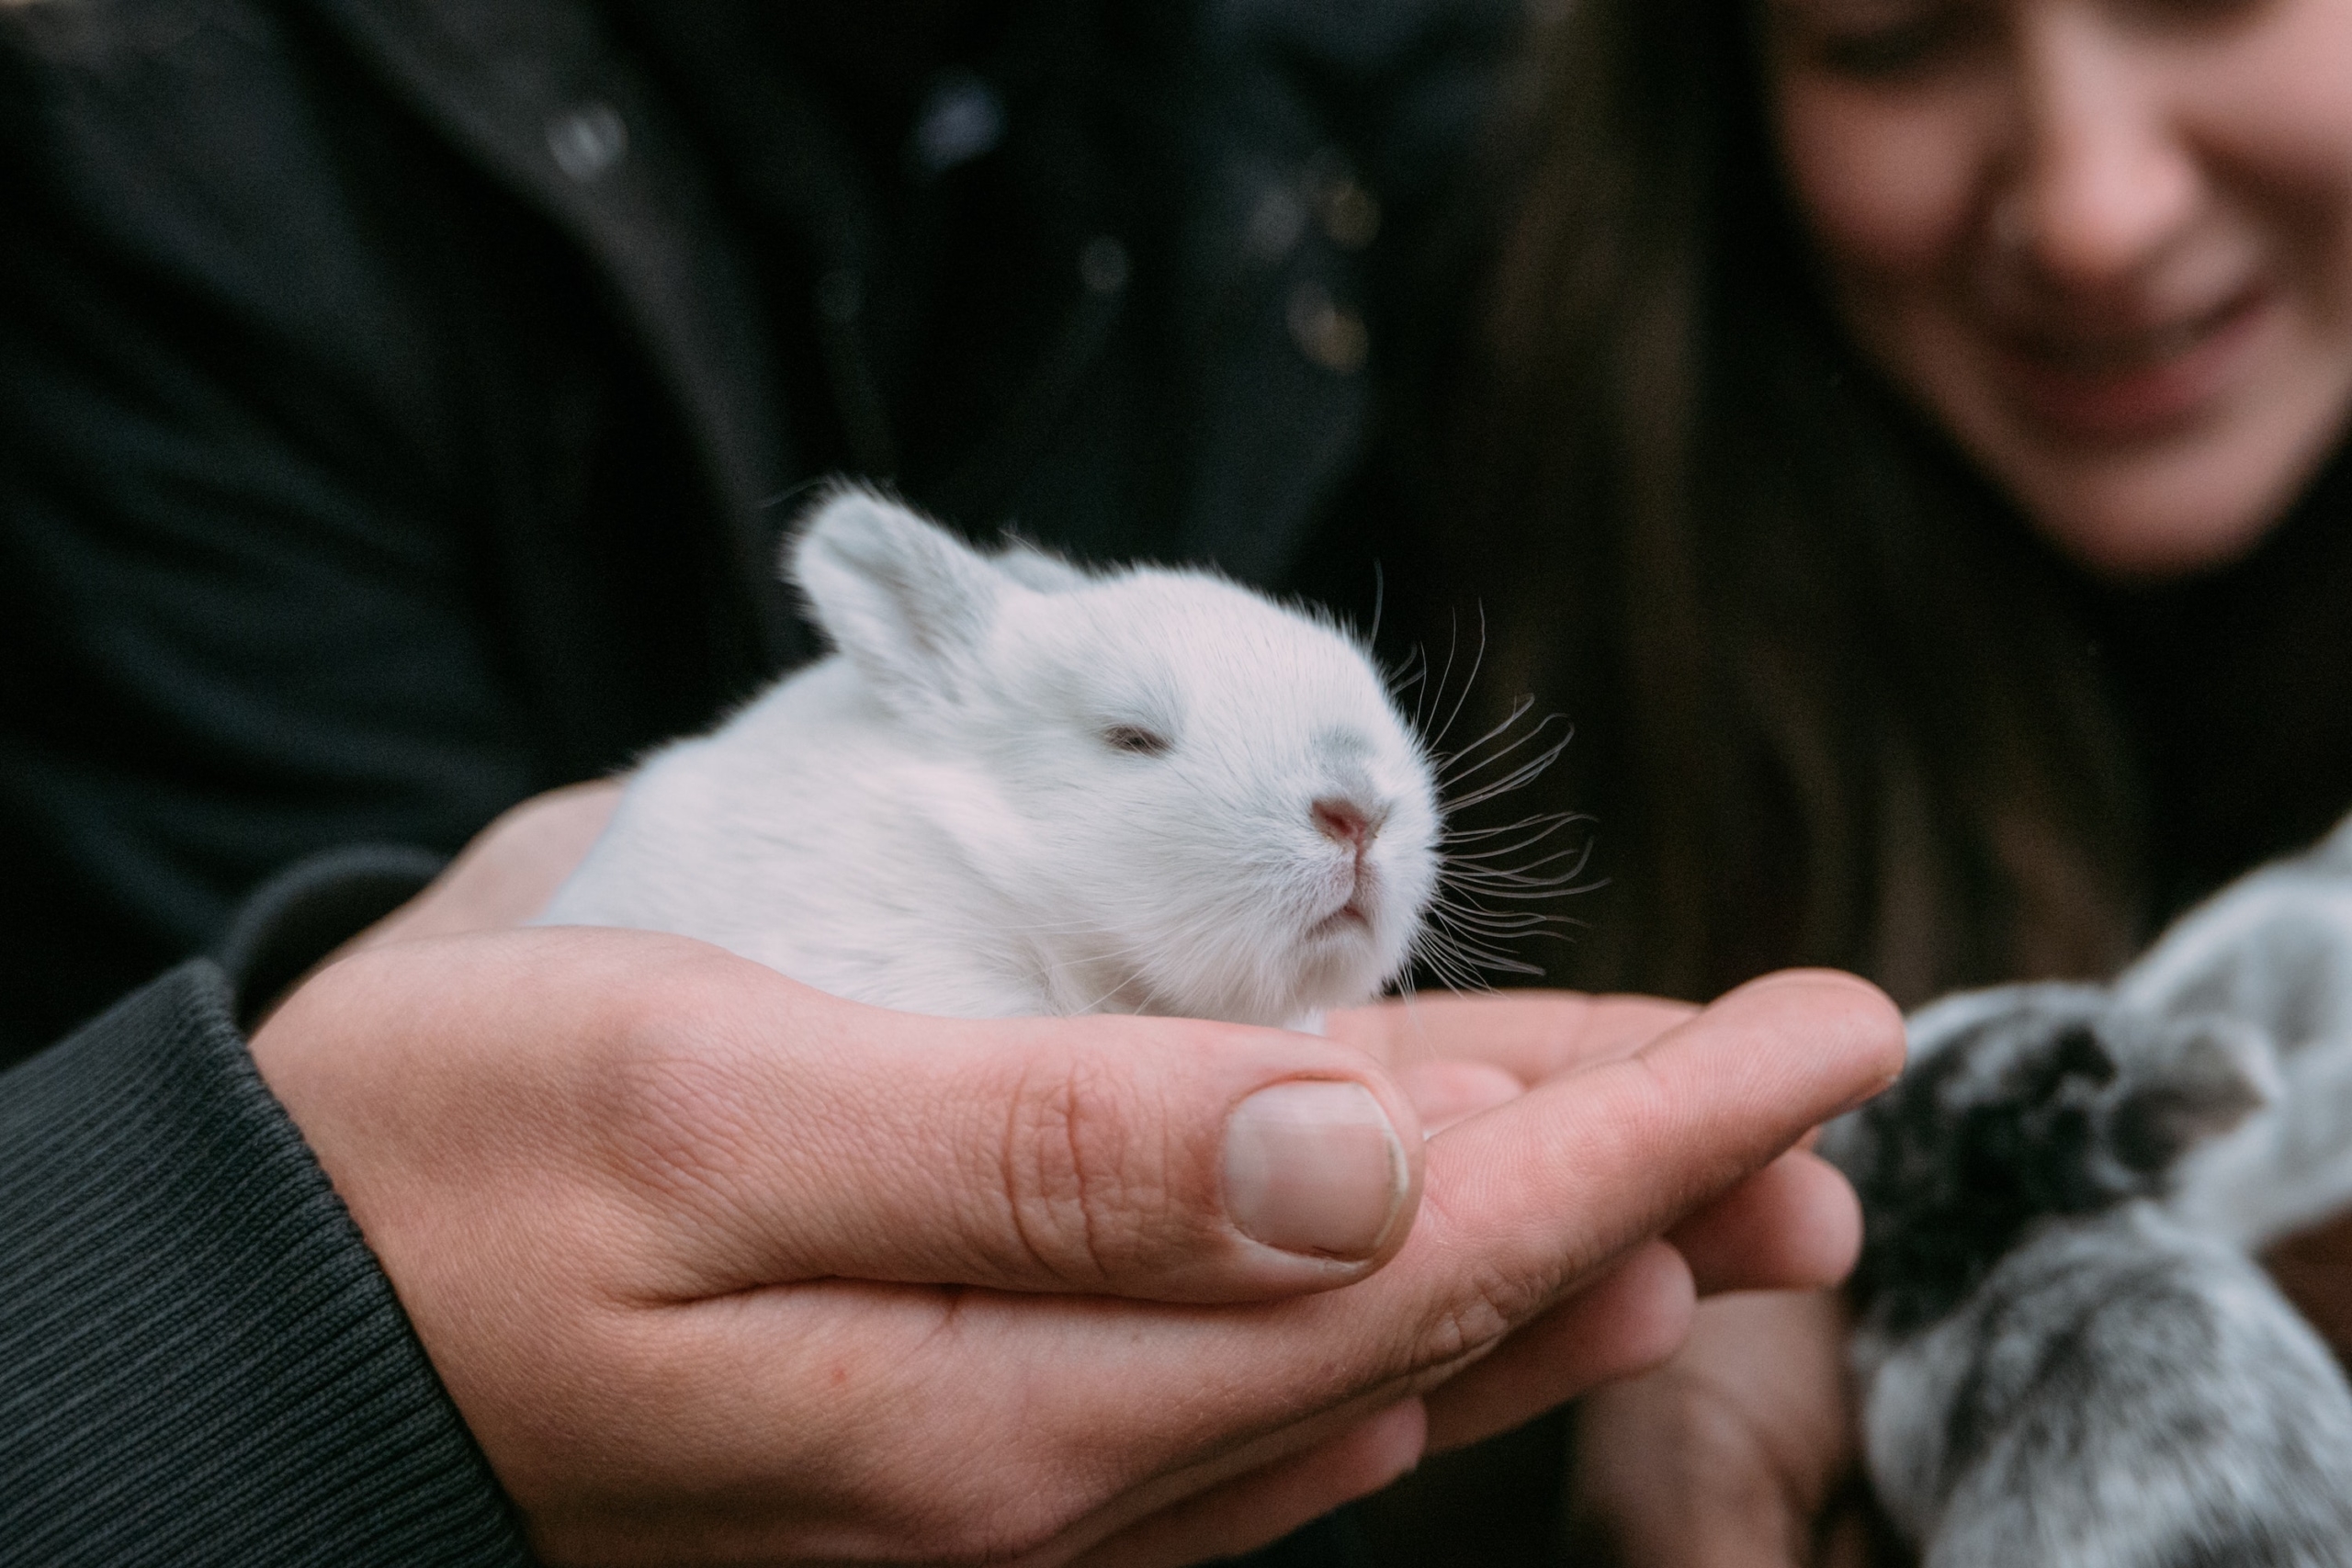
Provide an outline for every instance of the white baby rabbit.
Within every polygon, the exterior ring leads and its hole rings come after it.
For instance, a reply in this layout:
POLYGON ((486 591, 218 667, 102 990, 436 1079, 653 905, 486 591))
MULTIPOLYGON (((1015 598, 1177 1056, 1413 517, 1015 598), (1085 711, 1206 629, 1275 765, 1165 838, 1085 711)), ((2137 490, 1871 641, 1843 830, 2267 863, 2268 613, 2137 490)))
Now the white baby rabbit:
POLYGON ((787 572, 837 651, 776 684, 711 733, 660 750, 632 777, 609 827, 539 922, 624 926, 697 936, 843 998, 914 1011, 973 1017, 1125 1011, 1313 1029, 1324 1010, 1370 999, 1406 965, 1437 886, 1439 816, 1430 770, 1363 649, 1335 627, 1203 571, 1143 569, 1091 573, 1020 546, 987 556, 881 495, 844 487, 823 501, 787 550, 787 572))

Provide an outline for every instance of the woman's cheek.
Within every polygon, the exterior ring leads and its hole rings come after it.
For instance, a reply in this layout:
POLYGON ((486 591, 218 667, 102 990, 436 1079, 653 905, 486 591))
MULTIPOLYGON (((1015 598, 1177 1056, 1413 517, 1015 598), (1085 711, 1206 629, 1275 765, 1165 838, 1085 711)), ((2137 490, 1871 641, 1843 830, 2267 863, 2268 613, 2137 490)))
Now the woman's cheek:
POLYGON ((2215 153, 2278 186, 2341 190, 2352 180, 2352 0, 2278 0, 2263 25, 2247 27, 2222 46, 2183 39, 2171 71, 2183 118, 2215 153))
POLYGON ((1798 73, 1779 85, 1778 129, 1792 197, 1822 259, 1839 286, 1881 289, 1931 283, 1964 244, 1984 183, 1983 118, 1967 93, 1933 88, 1862 87, 1798 73))
POLYGON ((2195 145, 2224 204, 2238 221, 2256 227, 2266 254, 2314 296, 2306 301, 2341 316, 2352 289, 2352 0, 2307 1, 2287 7, 2278 25, 2252 31, 2233 49, 2183 60, 2175 73, 2177 117, 2185 136, 2195 145))

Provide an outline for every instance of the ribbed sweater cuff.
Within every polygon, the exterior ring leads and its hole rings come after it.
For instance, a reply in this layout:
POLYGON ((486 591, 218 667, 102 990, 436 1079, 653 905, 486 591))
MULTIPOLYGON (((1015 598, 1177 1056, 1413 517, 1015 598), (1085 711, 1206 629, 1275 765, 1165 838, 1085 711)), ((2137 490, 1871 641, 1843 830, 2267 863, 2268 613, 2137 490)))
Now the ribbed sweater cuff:
POLYGON ((11 1563, 450 1565, 527 1563, 520 1529, 364 1242, 300 1136, 260 1080, 234 1023, 229 987, 216 965, 192 962, 150 985, 63 1043, 0 1077, 0 1556, 11 1563))
POLYGON ((247 1029, 287 990, 337 947, 420 892, 446 864, 446 857, 412 846, 364 843, 317 852, 277 872, 249 896, 216 953, 232 989, 237 1022, 247 1029))

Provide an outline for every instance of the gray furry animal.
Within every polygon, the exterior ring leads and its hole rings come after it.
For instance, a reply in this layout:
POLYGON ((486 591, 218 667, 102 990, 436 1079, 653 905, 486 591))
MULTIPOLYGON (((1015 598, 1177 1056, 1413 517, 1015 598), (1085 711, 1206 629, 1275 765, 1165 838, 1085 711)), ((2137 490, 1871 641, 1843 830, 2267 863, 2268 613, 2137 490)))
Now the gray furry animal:
POLYGON ((2174 1207, 2189 1224, 2252 1250, 2352 1204, 2352 817, 2312 850, 2246 874, 2181 919, 2115 983, 2118 1005, 2147 1014, 2225 1016, 2259 1032, 2277 1061, 2283 1086, 2271 1103, 2233 1132, 2195 1153, 2178 1172, 2174 1207))
POLYGON ((2278 1089, 2265 1029, 2219 1011, 2152 1012, 2098 987, 2038 984, 1956 996, 1912 1017, 1912 1066, 1889 1093, 1832 1126, 1822 1147, 1852 1179, 1865 1209, 1866 1242, 1851 1289, 1858 1319, 1850 1357, 1860 1388, 1866 1465, 1883 1508, 1930 1568, 2179 1568, 2222 1563, 2267 1568, 2342 1568, 2352 1563, 2352 1392, 2327 1349, 2238 1246, 2198 1230, 2165 1203, 2186 1160, 2255 1118, 2278 1089))

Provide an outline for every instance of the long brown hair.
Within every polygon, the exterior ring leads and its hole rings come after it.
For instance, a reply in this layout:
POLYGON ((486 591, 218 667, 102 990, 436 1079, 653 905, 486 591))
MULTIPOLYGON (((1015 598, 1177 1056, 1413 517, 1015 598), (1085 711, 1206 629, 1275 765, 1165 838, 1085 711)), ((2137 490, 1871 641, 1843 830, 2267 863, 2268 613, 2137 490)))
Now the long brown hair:
POLYGON ((1863 970, 1910 1002, 1958 983, 2102 971, 2127 952, 2135 926, 2139 800, 2117 723, 2069 604, 2069 578, 1982 480, 1852 356, 1824 310, 1779 186, 1740 0, 1572 0, 1543 38, 1487 310, 1455 384, 1447 448, 1480 525, 1453 528, 1454 581, 1486 596, 1494 627, 1487 691, 1532 691, 1575 719, 1579 733, 1547 787, 1555 802, 1592 811, 1610 886, 1554 967, 1559 980, 1700 996, 1778 964, 1830 963, 1863 970))

